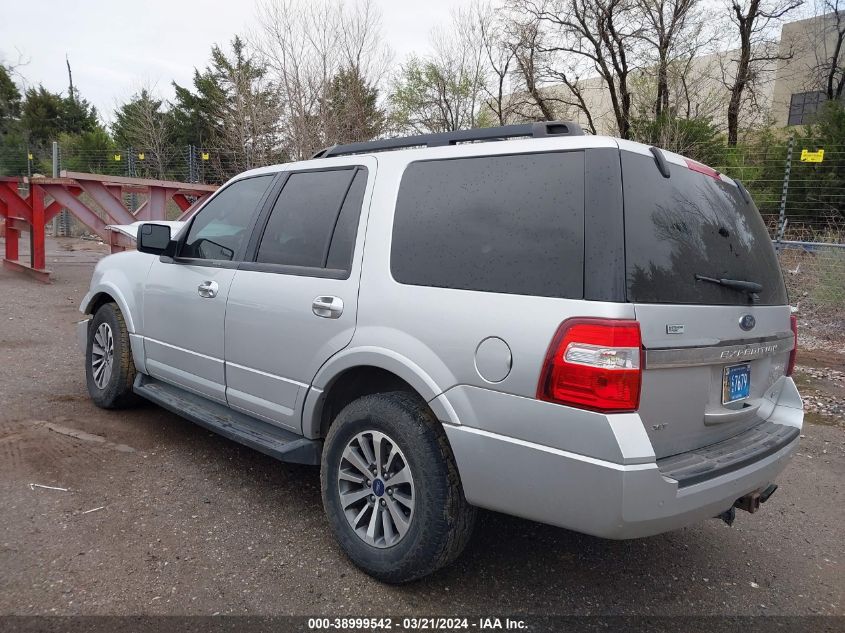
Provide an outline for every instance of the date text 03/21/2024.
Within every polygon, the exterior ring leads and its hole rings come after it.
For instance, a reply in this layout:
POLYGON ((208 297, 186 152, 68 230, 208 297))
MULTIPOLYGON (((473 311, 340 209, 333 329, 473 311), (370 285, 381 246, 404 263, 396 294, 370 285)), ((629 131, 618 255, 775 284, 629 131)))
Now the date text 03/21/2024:
POLYGON ((309 630, 396 630, 400 631, 423 630, 446 631, 469 630, 523 630, 527 628, 526 622, 520 619, 489 617, 481 617, 476 619, 436 617, 392 618, 309 618, 308 623, 309 630))

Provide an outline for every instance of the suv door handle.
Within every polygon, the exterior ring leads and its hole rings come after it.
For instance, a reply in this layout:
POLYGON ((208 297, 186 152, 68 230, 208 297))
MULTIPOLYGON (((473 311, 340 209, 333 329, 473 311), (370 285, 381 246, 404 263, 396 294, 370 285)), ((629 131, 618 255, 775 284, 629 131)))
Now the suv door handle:
POLYGON ((335 319, 340 317, 344 306, 342 298, 331 296, 320 296, 315 298, 312 304, 312 310, 315 315, 319 317, 326 318, 335 319))
POLYGON ((200 297, 205 298, 212 298, 216 297, 218 293, 219 287, 218 283, 214 281, 205 281, 198 285, 197 291, 200 297))

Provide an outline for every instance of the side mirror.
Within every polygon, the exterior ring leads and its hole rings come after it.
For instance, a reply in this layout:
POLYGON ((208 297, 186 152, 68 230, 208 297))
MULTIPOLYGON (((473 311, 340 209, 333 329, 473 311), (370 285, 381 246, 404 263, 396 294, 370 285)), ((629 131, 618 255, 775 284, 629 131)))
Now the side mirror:
POLYGON ((136 247, 138 251, 155 255, 160 255, 164 253, 171 241, 171 228, 165 225, 150 223, 146 223, 138 226, 137 241, 136 247))

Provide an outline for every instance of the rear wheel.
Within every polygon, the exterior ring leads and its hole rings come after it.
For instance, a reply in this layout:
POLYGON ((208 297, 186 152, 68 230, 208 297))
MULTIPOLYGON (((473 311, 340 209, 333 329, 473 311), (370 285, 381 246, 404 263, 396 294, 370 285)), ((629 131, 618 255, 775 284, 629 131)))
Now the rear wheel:
POLYGON ((122 314, 115 303, 107 303, 99 308, 89 324, 86 352, 86 379, 89 395, 97 406, 108 409, 129 407, 137 404, 141 400, 132 390, 136 372, 132 356, 128 331, 122 314))
POLYGON ((452 454, 441 425, 419 398, 404 391, 364 396, 345 407, 336 418, 325 441, 321 472, 323 502, 330 523, 338 542, 353 562, 369 574, 384 582, 403 583, 425 576, 454 560, 461 552, 470 537, 476 510, 465 500, 452 454))

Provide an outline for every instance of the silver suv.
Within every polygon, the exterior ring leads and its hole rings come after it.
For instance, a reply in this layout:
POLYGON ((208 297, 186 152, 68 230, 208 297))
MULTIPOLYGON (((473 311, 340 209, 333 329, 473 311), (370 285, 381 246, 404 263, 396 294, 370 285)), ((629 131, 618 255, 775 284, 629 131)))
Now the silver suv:
POLYGON ((306 161, 252 170, 229 181, 185 223, 139 224, 136 250, 109 256, 98 264, 80 310, 93 317, 79 323, 90 395, 101 408, 120 408, 144 398, 232 439, 284 461, 320 465, 324 508, 338 542, 355 564, 382 581, 405 582, 428 574, 456 558, 470 537, 477 506, 607 538, 622 539, 653 535, 717 515, 730 522, 737 507, 754 512, 776 489, 772 483, 796 448, 803 419, 802 402, 791 377, 797 336, 778 262, 760 215, 742 184, 677 154, 614 138, 584 135, 576 124, 552 122, 387 140, 331 147, 306 161))

